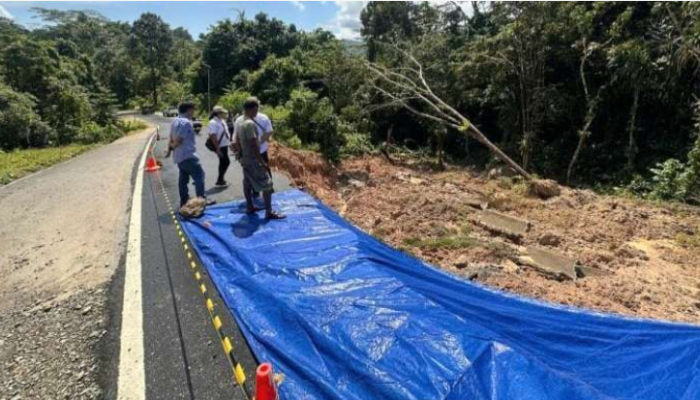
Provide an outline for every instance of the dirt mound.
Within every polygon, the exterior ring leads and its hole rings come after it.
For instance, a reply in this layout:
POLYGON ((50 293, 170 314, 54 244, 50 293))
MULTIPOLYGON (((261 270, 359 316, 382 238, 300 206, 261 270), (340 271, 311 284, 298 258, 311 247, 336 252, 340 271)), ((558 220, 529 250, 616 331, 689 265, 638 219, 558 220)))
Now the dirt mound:
POLYGON ((553 197, 559 196, 561 192, 560 188, 557 182, 552 180, 533 180, 527 183, 527 194, 534 197, 537 197, 544 200, 549 199, 553 197))
POLYGON ((338 178, 337 170, 317 153, 309 151, 297 150, 293 150, 272 142, 269 151, 271 156, 270 159, 271 168, 284 172, 297 187, 307 191, 331 206, 338 207, 342 201, 339 196, 335 191, 337 190, 338 178))
POLYGON ((433 172, 423 161, 404 159, 392 164, 378 156, 351 159, 343 162, 337 169, 329 168, 317 154, 290 150, 276 145, 277 168, 288 173, 290 177, 362 229, 382 240, 457 275, 505 290, 564 304, 645 317, 700 323, 700 269, 694 268, 694 260, 700 259, 700 210, 690 207, 664 206, 628 199, 598 195, 590 191, 566 188, 549 181, 538 181, 537 188, 529 187, 518 178, 500 176, 493 180, 468 169, 448 166, 445 172, 433 172), (559 281, 520 261, 524 248, 537 246, 575 261, 577 271, 584 272, 575 279, 559 281), (497 209, 499 214, 527 221, 529 228, 518 240, 483 226, 483 209, 497 209), (483 265, 489 265, 488 273, 473 273, 483 265))

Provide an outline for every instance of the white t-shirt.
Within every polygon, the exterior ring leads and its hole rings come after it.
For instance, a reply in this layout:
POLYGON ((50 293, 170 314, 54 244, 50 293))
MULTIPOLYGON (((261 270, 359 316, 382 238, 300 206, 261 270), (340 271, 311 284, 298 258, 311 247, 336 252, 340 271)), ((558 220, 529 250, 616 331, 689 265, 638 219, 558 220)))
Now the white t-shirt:
POLYGON ((208 128, 209 135, 216 135, 216 139, 220 141, 219 147, 228 147, 230 144, 229 133, 228 128, 226 122, 219 118, 214 118, 209 121, 208 128))
MULTIPOLYGON (((256 131, 260 139, 262 139, 263 135, 268 132, 273 132, 273 129, 271 121, 265 114, 259 113, 254 119, 256 123, 256 131)), ((244 116, 239 116, 234 123, 234 131, 233 136, 235 142, 236 133, 240 124, 244 120, 244 116)), ((260 152, 263 153, 267 151, 270 143, 266 142, 260 144, 260 152)))

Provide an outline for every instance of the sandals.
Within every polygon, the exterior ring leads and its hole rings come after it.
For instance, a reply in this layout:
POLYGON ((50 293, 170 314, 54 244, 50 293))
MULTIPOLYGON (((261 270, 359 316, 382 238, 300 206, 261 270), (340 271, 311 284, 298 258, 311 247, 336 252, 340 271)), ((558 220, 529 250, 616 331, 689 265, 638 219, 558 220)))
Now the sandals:
POLYGON ((254 206, 252 209, 247 209, 246 212, 248 214, 253 214, 263 210, 263 209, 254 206))
POLYGON ((286 218, 287 217, 283 214, 274 212, 269 213, 271 214, 266 215, 265 219, 268 220, 281 220, 286 218))

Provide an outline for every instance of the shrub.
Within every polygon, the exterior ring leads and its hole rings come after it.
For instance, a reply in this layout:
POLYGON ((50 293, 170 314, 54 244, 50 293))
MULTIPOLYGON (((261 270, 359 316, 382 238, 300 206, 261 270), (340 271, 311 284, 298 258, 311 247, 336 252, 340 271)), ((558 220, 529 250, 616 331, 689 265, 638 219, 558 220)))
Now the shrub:
POLYGON ((298 136, 294 135, 293 135, 285 141, 285 144, 289 147, 293 149, 300 149, 304 146, 298 136))
POLYGON ((693 147, 688 154, 688 160, 685 169, 679 177, 681 194, 684 199, 695 203, 700 203, 700 132, 697 136, 693 147))
POLYGON ((290 112, 285 106, 264 106, 260 109, 269 117, 272 122, 274 131, 274 139, 291 147, 290 140, 296 137, 296 141, 300 140, 289 127, 288 120, 290 112))
POLYGON ((348 133, 344 135, 344 139, 345 143, 341 149, 341 154, 344 156, 355 156, 367 154, 373 152, 374 148, 371 142, 368 134, 358 133, 348 133))
POLYGON ((676 159, 669 159, 664 162, 657 164, 656 168, 651 168, 652 178, 652 190, 649 195, 651 199, 660 200, 681 200, 682 195, 680 177, 684 170, 684 164, 676 159))
POLYGON ((334 114, 332 106, 327 98, 319 99, 317 94, 307 89, 297 89, 292 92, 291 98, 286 107, 289 111, 288 123, 290 128, 299 138, 305 146, 317 143, 323 156, 332 163, 340 160, 340 150, 343 145, 343 139, 338 130, 338 117, 334 114))
POLYGON ((145 129, 148 125, 144 122, 138 119, 127 119, 123 120, 118 120, 116 124, 124 133, 128 133, 134 131, 145 129))
POLYGON ((0 148, 8 150, 20 147, 38 147, 45 146, 48 142, 52 132, 51 128, 45 123, 35 111, 36 99, 31 95, 26 93, 16 92, 0 82, 0 148))
POLYGON ((124 135, 126 131, 120 126, 111 124, 103 127, 94 122, 88 122, 79 129, 76 139, 78 142, 83 144, 104 143, 111 142, 118 139, 124 135))
POLYGON ((244 103, 247 98, 252 96, 252 94, 246 91, 240 91, 233 88, 230 88, 226 90, 224 95, 220 98, 218 103, 225 108, 231 113, 235 115, 242 112, 244 103))

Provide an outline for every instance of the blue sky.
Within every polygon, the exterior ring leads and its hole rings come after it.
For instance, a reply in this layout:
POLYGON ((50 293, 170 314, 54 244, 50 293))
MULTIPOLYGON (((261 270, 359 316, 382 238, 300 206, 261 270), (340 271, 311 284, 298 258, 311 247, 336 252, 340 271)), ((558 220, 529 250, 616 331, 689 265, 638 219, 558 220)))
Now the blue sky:
POLYGON ((12 19, 16 22, 30 28, 37 25, 40 21, 34 18, 30 8, 37 7, 65 10, 81 10, 90 9, 100 13, 111 20, 132 22, 144 12, 152 12, 158 14, 173 28, 184 27, 196 38, 207 31, 211 25, 225 18, 237 19, 238 10, 244 11, 247 17, 252 18, 257 12, 263 12, 305 30, 311 30, 319 27, 330 30, 340 38, 357 38, 360 25, 359 15, 366 2, 356 1, 287 1, 215 2, 178 2, 174 1, 152 2, 88 1, 84 2, 72 1, 46 2, 38 1, 16 2, 0 1, 0 15, 12 19))

